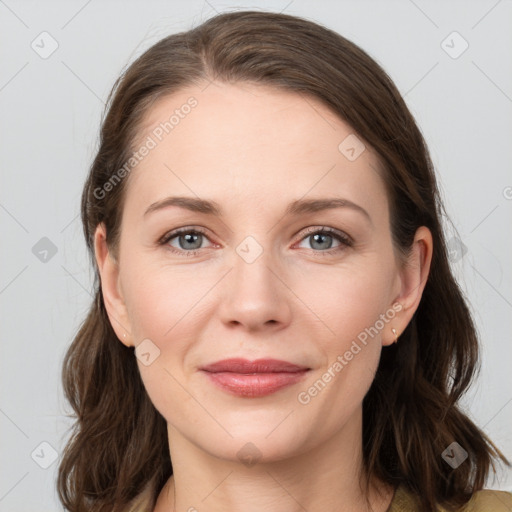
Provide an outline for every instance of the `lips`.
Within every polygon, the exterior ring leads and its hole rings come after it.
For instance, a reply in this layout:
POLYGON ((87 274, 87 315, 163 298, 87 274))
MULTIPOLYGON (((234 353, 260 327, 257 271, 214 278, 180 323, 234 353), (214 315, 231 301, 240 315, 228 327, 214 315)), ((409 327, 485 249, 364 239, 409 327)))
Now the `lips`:
POLYGON ((306 370, 309 368, 300 366, 284 361, 272 359, 260 359, 253 361, 240 358, 233 358, 220 361, 208 365, 201 368, 202 370, 214 373, 223 372, 229 372, 242 374, 265 373, 288 373, 306 370))
POLYGON ((252 398, 265 396, 298 382, 303 379, 309 368, 285 361, 272 359, 260 359, 253 361, 237 358, 219 361, 199 368, 212 382, 223 390, 233 395, 252 398))

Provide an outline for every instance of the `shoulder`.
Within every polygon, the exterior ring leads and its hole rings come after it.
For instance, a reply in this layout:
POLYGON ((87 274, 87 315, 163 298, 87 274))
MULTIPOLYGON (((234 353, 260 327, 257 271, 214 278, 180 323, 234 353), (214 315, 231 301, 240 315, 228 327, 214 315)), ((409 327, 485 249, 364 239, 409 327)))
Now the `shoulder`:
MULTIPOLYGON (((512 512, 512 493, 503 491, 489 490, 482 490, 476 492, 469 501, 459 512, 512 512)), ((399 486, 396 491, 390 506, 387 512, 415 512, 419 504, 419 498, 410 492, 403 486, 399 486)), ((438 512, 446 512, 446 509, 439 507, 438 512)))
POLYGON ((475 493, 470 501, 464 509, 464 512, 485 512, 489 511, 498 512, 512 512, 512 493, 503 491, 489 490, 482 490, 475 493))

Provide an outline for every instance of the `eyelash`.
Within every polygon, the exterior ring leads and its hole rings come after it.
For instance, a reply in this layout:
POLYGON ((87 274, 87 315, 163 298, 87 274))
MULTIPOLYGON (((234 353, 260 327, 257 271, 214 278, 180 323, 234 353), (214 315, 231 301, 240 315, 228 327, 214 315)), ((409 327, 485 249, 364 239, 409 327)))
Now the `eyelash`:
MULTIPOLYGON (((317 226, 312 228, 308 228, 301 238, 297 241, 300 242, 315 234, 327 234, 338 240, 340 242, 340 246, 330 249, 324 251, 312 249, 317 256, 327 256, 332 255, 341 251, 348 247, 353 247, 353 240, 347 235, 332 228, 326 227, 318 228, 317 226)), ((184 227, 165 234, 157 241, 158 245, 162 246, 167 245, 167 249, 174 254, 182 255, 185 253, 188 257, 197 256, 202 249, 197 249, 188 251, 181 249, 177 249, 167 244, 174 238, 183 234, 200 234, 208 238, 206 231, 199 227, 184 227)))

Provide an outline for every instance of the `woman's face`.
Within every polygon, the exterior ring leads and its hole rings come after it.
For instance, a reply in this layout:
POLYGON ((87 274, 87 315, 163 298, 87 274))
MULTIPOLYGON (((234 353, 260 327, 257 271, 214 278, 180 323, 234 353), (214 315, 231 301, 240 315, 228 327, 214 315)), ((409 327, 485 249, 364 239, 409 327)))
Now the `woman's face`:
POLYGON ((395 340, 392 328, 402 333, 414 310, 423 286, 399 267, 392 245, 387 199, 376 156, 356 138, 351 128, 315 99, 248 83, 231 85, 214 82, 206 87, 190 87, 156 102, 146 116, 136 144, 140 159, 128 178, 117 261, 101 257, 102 227, 97 228, 96 239, 106 306, 120 340, 135 347, 140 373, 151 401, 168 422, 171 441, 180 438, 217 457, 274 460, 302 453, 333 437, 360 431, 362 400, 372 382, 382 348, 395 340), (295 366, 284 367, 270 363, 253 366, 249 362, 261 359, 281 360, 295 366), (246 366, 235 363, 203 369, 214 363, 233 358, 247 360, 246 366))

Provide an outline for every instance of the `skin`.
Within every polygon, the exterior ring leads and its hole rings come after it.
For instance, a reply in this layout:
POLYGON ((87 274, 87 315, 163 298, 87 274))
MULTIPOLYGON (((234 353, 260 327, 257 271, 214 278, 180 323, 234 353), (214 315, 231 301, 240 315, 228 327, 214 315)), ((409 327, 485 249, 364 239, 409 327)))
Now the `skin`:
POLYGON ((192 510, 225 511, 367 511, 366 497, 375 512, 387 510, 394 490, 375 480, 367 496, 363 495, 358 481, 362 458, 362 401, 371 384, 382 351, 403 331, 418 307, 429 270, 432 252, 432 237, 427 227, 418 228, 408 261, 401 263, 392 244, 387 199, 377 157, 368 146, 356 160, 350 162, 337 147, 354 130, 315 99, 254 84, 213 82, 207 87, 192 86, 157 101, 146 116, 140 130, 140 142, 193 95, 199 104, 130 172, 117 254, 106 245, 104 225, 99 225, 95 234, 96 255, 107 312, 121 343, 135 347, 148 338, 161 353, 148 367, 137 359, 143 383, 153 403, 166 420, 174 473, 160 493, 155 512, 192 510), (198 371, 199 366, 232 357, 282 359, 311 368, 304 380, 263 398, 230 396, 198 371), (306 404, 298 403, 297 394, 310 388, 351 345, 358 335, 396 304, 403 307, 366 345, 306 404), (223 210, 221 218, 172 206, 144 215, 148 206, 171 195, 215 200, 223 210), (352 208, 345 207, 285 217, 285 208, 294 200, 338 197, 350 200, 366 210, 369 217, 352 208), (163 246, 156 243, 164 234, 183 226, 202 227, 207 233, 195 245, 177 236, 163 246), (329 236, 318 244, 304 228, 328 226, 354 239, 350 247, 329 236), (254 238, 264 252, 250 264, 236 250, 248 235, 254 238), (257 463, 249 467, 236 455, 245 444, 252 443, 257 463), (197 255, 185 254, 201 244, 197 255), (170 252, 169 246, 181 251, 181 255, 170 252), (338 246, 340 251, 321 254, 338 246))

